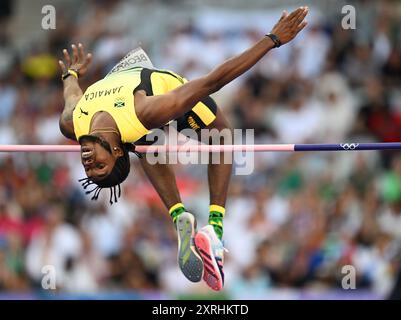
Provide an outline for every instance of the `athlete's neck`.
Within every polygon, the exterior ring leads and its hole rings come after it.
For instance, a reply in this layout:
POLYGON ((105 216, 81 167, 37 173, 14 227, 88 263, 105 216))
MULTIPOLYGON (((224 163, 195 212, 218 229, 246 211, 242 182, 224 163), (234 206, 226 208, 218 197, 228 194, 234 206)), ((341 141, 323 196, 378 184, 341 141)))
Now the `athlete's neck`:
POLYGON ((106 112, 102 111, 96 113, 93 117, 90 126, 89 133, 101 137, 107 141, 112 145, 118 145, 121 141, 121 135, 119 131, 118 127, 115 121, 111 115, 106 112))

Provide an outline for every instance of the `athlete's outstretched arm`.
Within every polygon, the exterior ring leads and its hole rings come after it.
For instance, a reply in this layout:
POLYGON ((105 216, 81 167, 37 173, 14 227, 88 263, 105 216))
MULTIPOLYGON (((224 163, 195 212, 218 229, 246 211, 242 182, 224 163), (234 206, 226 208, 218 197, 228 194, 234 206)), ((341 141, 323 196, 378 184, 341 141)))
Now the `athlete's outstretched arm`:
MULTIPOLYGON (((270 37, 266 36, 243 53, 236 56, 226 61, 205 76, 188 82, 172 91, 166 94, 157 96, 145 96, 144 91, 138 91, 135 95, 135 103, 139 118, 149 129, 161 126, 171 120, 180 116, 189 110, 198 102, 203 98, 217 91, 230 82, 241 75, 253 66, 270 50, 275 47, 275 43, 270 37)), ((301 7, 291 13, 284 12, 280 19, 271 31, 279 40, 281 44, 285 44, 292 40, 307 24, 304 20, 308 12, 308 7, 301 7)))
POLYGON ((70 139, 75 140, 72 115, 75 107, 83 94, 78 82, 78 77, 85 74, 91 61, 92 56, 89 54, 85 55, 84 49, 82 43, 77 46, 73 44, 72 47, 72 60, 66 48, 63 52, 65 62, 60 59, 59 64, 62 70, 63 77, 64 95, 65 105, 59 121, 60 130, 64 136, 70 139))

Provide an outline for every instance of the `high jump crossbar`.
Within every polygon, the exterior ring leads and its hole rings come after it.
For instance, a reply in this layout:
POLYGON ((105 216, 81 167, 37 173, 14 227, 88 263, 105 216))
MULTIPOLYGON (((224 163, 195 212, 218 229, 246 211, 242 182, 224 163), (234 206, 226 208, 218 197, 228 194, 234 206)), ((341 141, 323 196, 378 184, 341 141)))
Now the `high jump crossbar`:
MULTIPOLYGON (((267 144, 245 145, 206 145, 202 144, 170 145, 155 146, 157 145, 145 146, 136 146, 135 151, 142 153, 167 152, 171 153, 190 152, 284 152, 327 151, 352 151, 375 150, 401 150, 401 143, 395 142, 389 143, 351 143, 329 144, 267 144)), ((80 146, 78 145, 0 145, 0 152, 80 152, 80 146)))

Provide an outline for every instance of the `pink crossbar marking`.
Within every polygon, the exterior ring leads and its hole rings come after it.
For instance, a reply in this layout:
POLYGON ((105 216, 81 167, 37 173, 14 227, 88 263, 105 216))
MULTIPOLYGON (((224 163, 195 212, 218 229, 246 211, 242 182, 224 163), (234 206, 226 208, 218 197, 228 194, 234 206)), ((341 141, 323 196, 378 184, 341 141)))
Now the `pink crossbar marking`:
MULTIPOLYGON (((195 144, 193 145, 178 145, 156 146, 136 146, 136 151, 141 153, 166 152, 242 152, 256 152, 279 151, 294 151, 294 144, 275 144, 270 145, 266 144, 256 145, 211 145, 195 144)), ((80 145, 0 145, 0 152, 80 152, 80 145)))

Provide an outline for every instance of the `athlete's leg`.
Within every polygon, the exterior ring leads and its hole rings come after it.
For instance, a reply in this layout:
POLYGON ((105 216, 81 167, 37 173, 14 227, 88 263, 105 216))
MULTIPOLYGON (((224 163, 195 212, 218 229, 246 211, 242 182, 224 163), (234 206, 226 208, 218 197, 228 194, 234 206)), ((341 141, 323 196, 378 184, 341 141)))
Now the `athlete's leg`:
POLYGON ((180 195, 177 186, 173 168, 168 164, 149 164, 144 155, 140 161, 144 171, 167 208, 175 224, 178 237, 178 262, 181 270, 188 279, 193 282, 197 282, 201 280, 203 272, 203 263, 194 244, 194 240, 196 229, 196 221, 193 215, 187 212, 181 201, 180 195))
MULTIPOLYGON (((232 171, 232 161, 224 164, 224 152, 219 154, 219 162, 215 164, 211 163, 212 157, 210 155, 210 162, 208 166, 208 177, 210 197, 210 204, 225 207, 230 179, 232 171)), ((219 144, 232 144, 232 130, 223 114, 220 109, 217 109, 216 120, 210 124, 207 128, 210 129, 217 129, 219 132, 224 131, 228 133, 228 134, 220 136, 219 144)))
MULTIPOLYGON (((179 132, 185 129, 192 129, 196 131, 198 139, 203 143, 210 144, 232 144, 232 130, 224 116, 217 106, 214 100, 210 97, 206 97, 187 113, 177 119, 177 128, 179 132)), ((210 205, 209 224, 213 225, 217 235, 221 240, 223 232, 223 227, 222 223, 225 209, 224 210, 232 168, 232 154, 222 153, 213 153, 209 154, 208 178, 210 197, 210 205)))
MULTIPOLYGON (((224 249, 222 241, 223 231, 223 220, 225 212, 225 207, 227 195, 232 169, 232 157, 226 157, 229 161, 225 162, 225 154, 223 152, 217 155, 216 163, 212 163, 213 156, 209 155, 208 177, 210 197, 209 224, 201 229, 197 234, 195 238, 195 243, 204 261, 204 279, 208 286, 215 290, 221 290, 224 283, 224 273, 223 269, 224 255, 224 249)), ((211 139, 213 143, 226 144, 232 144, 232 130, 224 116, 220 110, 216 108, 216 119, 206 128, 211 129, 218 129, 213 133, 217 139, 211 139)), ((201 139, 203 134, 200 134, 201 139)))

